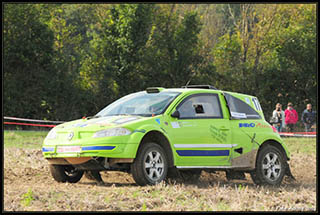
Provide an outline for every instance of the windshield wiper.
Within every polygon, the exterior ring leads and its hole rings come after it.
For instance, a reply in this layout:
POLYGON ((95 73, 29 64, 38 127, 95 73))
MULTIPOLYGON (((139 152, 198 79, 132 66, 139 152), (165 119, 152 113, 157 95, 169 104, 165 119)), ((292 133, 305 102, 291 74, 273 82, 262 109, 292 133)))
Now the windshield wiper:
POLYGON ((151 114, 112 114, 110 115, 104 115, 107 116, 140 116, 149 117, 153 115, 151 114))
POLYGON ((85 117, 88 119, 100 118, 102 116, 96 115, 94 116, 85 117))
POLYGON ((111 115, 106 115, 109 116, 128 116, 133 114, 113 114, 111 115))

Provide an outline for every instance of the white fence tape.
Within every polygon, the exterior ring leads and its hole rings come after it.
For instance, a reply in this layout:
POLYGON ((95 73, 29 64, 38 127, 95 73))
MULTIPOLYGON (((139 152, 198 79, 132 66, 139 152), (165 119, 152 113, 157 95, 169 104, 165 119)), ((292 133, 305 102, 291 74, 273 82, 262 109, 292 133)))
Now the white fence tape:
POLYGON ((280 136, 283 137, 315 137, 318 135, 314 134, 302 134, 288 133, 280 133, 280 136))
POLYGON ((6 117, 5 115, 4 119, 13 120, 22 121, 37 122, 53 123, 64 123, 64 121, 56 121, 44 120, 28 119, 23 118, 11 117, 6 117))
MULTIPOLYGON (((293 133, 285 132, 281 132, 279 133, 281 137, 317 137, 316 132, 301 132, 293 133)), ((29 119, 13 117, 6 117, 5 115, 4 119, 11 120, 23 121, 34 122, 40 122, 51 123, 55 123, 60 124, 58 123, 63 123, 66 121, 57 121, 43 120, 29 119)), ((51 125, 47 125, 48 127, 50 126, 51 128, 51 125)), ((6 123, 9 124, 9 122, 6 123)))

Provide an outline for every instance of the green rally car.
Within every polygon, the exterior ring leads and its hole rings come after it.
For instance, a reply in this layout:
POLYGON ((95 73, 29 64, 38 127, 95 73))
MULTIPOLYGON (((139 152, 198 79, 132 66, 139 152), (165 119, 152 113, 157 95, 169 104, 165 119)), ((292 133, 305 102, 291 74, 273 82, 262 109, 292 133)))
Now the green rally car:
POLYGON ((156 184, 170 177, 175 178, 199 177, 202 170, 210 172, 217 171, 225 171, 227 179, 245 179, 245 173, 250 173, 252 180, 257 184, 279 185, 285 175, 293 178, 288 163, 290 156, 289 151, 277 132, 264 118, 263 112, 257 98, 249 95, 218 90, 210 85, 191 85, 180 88, 170 88, 152 87, 140 92, 130 94, 110 104, 94 116, 61 124, 53 128, 48 134, 44 141, 42 150, 44 156, 49 162, 51 174, 56 181, 74 183, 79 181, 84 174, 90 179, 102 180, 99 171, 110 171, 114 170, 130 172, 138 185, 156 184))

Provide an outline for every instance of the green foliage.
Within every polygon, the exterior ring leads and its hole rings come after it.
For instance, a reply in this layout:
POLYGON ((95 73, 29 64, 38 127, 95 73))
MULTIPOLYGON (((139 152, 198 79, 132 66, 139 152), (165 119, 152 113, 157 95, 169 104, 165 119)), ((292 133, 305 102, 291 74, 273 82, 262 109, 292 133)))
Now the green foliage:
POLYGON ((241 47, 241 39, 238 34, 234 34, 230 36, 230 34, 227 34, 221 37, 220 38, 220 42, 213 48, 214 63, 216 70, 221 76, 221 80, 217 83, 216 87, 220 89, 228 90, 233 91, 241 91, 242 81, 243 81, 241 72, 241 56, 242 52, 241 47))
POLYGON ((165 5, 165 6, 157 8, 156 15, 154 19, 154 24, 151 31, 151 37, 148 42, 148 49, 144 59, 145 65, 144 67, 146 76, 146 81, 149 85, 169 87, 180 87, 186 84, 189 79, 196 74, 200 68, 200 64, 203 60, 199 53, 200 51, 200 45, 198 37, 201 29, 201 22, 196 12, 189 12, 185 13, 183 19, 179 19, 178 15, 174 11, 175 5, 165 5))
POLYGON ((27 4, 4 4, 4 25, 3 34, 4 54, 3 58, 4 82, 4 113, 7 115, 13 115, 22 117, 38 115, 41 118, 48 114, 46 105, 42 105, 50 96, 47 89, 53 84, 50 76, 55 72, 51 70, 51 65, 53 53, 52 45, 54 41, 53 35, 48 26, 39 21, 39 12, 33 5, 27 4))
POLYGON ((34 195, 31 189, 32 188, 29 188, 27 193, 23 194, 22 197, 21 204, 24 206, 29 206, 31 202, 31 201, 35 200, 34 195))
POLYGON ((146 206, 145 202, 144 202, 141 208, 141 211, 146 211, 147 210, 147 206, 146 206))
POLYGON ((257 5, 240 5, 240 11, 235 11, 233 7, 221 6, 233 22, 228 33, 219 38, 219 41, 213 49, 214 65, 218 73, 223 75, 219 87, 222 89, 232 90, 258 96, 267 119, 269 119, 276 103, 281 102, 285 109, 288 102, 293 102, 299 114, 304 110, 306 103, 316 104, 316 88, 317 84, 316 77, 316 48, 315 43, 316 33, 315 22, 316 18, 315 5, 269 5, 265 6, 257 5))
POLYGON ((289 94, 285 97, 290 101, 298 101, 295 105, 300 110, 304 109, 307 103, 311 103, 316 104, 317 88, 316 70, 317 72, 316 61, 317 51, 315 46, 316 42, 316 24, 315 7, 300 6, 292 9, 293 12, 290 25, 285 30, 284 28, 281 37, 281 43, 276 48, 280 66, 278 69, 280 73, 288 74, 287 77, 287 85, 285 91, 289 94))
POLYGON ((190 84, 211 84, 221 89, 257 95, 268 120, 277 101, 285 106, 289 101, 294 103, 298 112, 302 113, 306 103, 312 103, 315 109, 317 92, 316 65, 316 9, 314 4, 191 4, 45 4, 4 4, 3 24, 4 115, 43 119, 61 120, 65 121, 95 114, 102 108, 123 95, 145 89, 150 86, 181 87, 191 80, 190 84))

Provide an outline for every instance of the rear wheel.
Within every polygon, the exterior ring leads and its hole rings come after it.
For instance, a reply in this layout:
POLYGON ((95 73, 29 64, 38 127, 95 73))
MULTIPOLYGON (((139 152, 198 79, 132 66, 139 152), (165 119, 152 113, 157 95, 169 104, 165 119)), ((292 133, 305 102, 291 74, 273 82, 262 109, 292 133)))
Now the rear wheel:
POLYGON ((252 180, 257 184, 261 185, 265 184, 270 185, 280 185, 282 181, 286 171, 286 163, 285 158, 282 152, 276 147, 271 145, 266 145, 268 146, 263 147, 259 153, 257 159, 256 167, 255 171, 250 173, 251 175, 252 180))
POLYGON ((50 170, 51 174, 53 177, 57 182, 64 182, 75 183, 79 181, 83 175, 84 172, 81 170, 76 169, 76 168, 71 165, 56 165, 50 164, 50 170))
POLYGON ((168 164, 167 157, 163 148, 159 145, 155 143, 145 143, 140 149, 134 162, 131 166, 132 175, 134 179, 137 184, 143 186, 148 184, 151 185, 157 184, 165 179, 168 171, 168 164))

